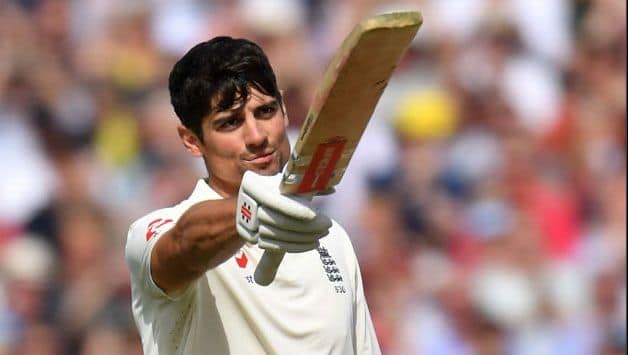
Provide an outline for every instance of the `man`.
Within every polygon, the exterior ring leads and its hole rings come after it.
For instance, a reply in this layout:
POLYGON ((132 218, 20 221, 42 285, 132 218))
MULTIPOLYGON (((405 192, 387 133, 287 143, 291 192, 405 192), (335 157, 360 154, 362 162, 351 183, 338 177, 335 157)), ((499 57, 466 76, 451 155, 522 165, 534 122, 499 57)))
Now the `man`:
POLYGON ((342 228, 301 200, 281 195, 278 190, 280 173, 289 155, 290 148, 286 133, 288 121, 274 74, 263 51, 249 40, 218 37, 194 47, 175 64, 169 79, 171 101, 181 122, 178 132, 184 147, 193 155, 204 159, 209 178, 199 180, 190 197, 176 206, 155 211, 137 220, 130 228, 126 248, 126 256, 132 280, 132 309, 146 354, 380 354, 379 348, 364 296, 359 268, 350 240, 342 228), (252 276, 265 248, 287 252, 273 283, 266 287, 255 284, 252 276), (244 194, 258 205, 259 226, 256 230, 236 229, 236 200, 244 194))

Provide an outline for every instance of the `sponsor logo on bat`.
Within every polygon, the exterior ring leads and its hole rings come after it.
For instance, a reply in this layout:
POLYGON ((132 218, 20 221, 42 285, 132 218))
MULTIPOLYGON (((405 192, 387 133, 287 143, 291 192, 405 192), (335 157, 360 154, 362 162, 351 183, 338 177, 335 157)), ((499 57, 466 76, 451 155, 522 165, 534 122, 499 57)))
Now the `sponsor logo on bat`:
POLYGON ((332 177, 335 168, 340 158, 347 140, 342 137, 335 137, 331 141, 318 145, 315 151, 310 164, 307 169, 302 180, 297 189, 297 193, 305 193, 320 190, 324 190, 332 177))

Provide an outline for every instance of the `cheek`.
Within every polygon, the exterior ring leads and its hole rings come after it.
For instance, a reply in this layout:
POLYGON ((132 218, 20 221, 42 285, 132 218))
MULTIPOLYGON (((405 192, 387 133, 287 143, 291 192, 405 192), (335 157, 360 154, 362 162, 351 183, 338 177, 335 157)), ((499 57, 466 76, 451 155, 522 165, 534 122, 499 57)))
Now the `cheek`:
POLYGON ((287 135, 283 135, 285 136, 279 148, 281 153, 282 159, 282 164, 287 162, 288 159, 290 154, 290 144, 287 135))
POLYGON ((226 137, 222 136, 223 137, 206 137, 205 142, 212 142, 212 144, 204 144, 203 155, 208 167, 214 173, 228 167, 230 165, 236 165, 239 157, 243 149, 242 146, 242 140, 235 136, 231 137, 230 136, 226 137))
POLYGON ((278 149, 281 154, 282 163, 286 162, 289 156, 290 152, 290 145, 286 129, 286 125, 287 120, 281 119, 273 125, 273 134, 275 138, 274 144, 278 149))
POLYGON ((221 158, 228 158, 236 156, 240 153, 244 146, 242 138, 237 131, 231 132, 227 134, 210 131, 211 132, 205 132, 203 145, 204 149, 204 155, 207 157, 215 156, 221 158))

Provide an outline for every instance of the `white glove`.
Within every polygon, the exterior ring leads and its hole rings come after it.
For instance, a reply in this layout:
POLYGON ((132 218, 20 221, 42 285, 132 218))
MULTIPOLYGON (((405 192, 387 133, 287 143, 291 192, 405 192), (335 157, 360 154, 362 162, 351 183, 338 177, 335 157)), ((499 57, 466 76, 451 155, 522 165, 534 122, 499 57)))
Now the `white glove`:
POLYGON ((319 239, 327 235, 332 223, 328 217, 312 208, 308 200, 294 196, 282 195, 279 190, 282 173, 272 176, 263 176, 247 170, 243 177, 237 201, 236 220, 236 228, 241 237, 251 243, 257 243, 260 248, 268 250, 298 253, 316 249, 319 245, 319 239))

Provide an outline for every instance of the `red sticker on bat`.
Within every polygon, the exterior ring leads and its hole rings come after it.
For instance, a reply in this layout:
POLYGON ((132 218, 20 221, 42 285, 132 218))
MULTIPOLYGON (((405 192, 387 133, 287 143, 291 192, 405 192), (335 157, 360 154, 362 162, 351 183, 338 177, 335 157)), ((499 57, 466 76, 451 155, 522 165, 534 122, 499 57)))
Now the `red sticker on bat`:
POLYGON ((342 139, 327 143, 320 144, 315 151, 310 164, 307 169, 302 180, 297 189, 297 193, 306 193, 316 191, 320 191, 326 189, 335 168, 340 158, 346 142, 346 139, 342 139))

